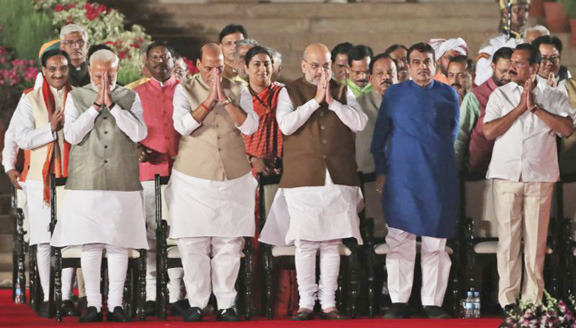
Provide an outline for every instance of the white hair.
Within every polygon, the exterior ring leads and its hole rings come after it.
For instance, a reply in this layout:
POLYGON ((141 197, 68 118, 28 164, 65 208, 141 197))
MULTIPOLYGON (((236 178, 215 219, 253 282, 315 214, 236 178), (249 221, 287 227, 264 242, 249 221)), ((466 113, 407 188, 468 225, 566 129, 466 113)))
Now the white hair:
POLYGON ((237 41, 235 45, 234 52, 235 59, 236 58, 238 58, 238 49, 243 46, 251 45, 253 47, 258 46, 259 44, 256 40, 249 38, 245 38, 247 39, 242 39, 237 41))
POLYGON ((527 39, 526 38, 527 33, 532 32, 536 32, 536 31, 541 33, 541 35, 550 35, 550 31, 544 26, 540 25, 536 25, 534 26, 525 28, 523 32, 523 39, 527 39))
POLYGON ((275 65, 281 65, 282 61, 282 55, 278 50, 271 48, 267 48, 267 49, 271 56, 275 65))
POLYGON ((104 48, 93 53, 90 57, 90 65, 92 65, 96 62, 107 63, 111 63, 113 67, 118 65, 119 59, 117 55, 113 52, 104 48))
POLYGON ((84 39, 88 40, 88 35, 86 31, 82 26, 75 24, 70 24, 63 26, 60 32, 60 40, 63 41, 65 37, 66 36, 72 33, 78 32, 81 33, 84 39))

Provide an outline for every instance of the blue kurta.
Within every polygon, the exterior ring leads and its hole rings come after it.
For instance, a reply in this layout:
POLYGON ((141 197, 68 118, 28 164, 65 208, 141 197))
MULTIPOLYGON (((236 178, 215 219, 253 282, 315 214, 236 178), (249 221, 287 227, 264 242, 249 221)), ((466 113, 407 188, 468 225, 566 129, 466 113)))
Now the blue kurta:
POLYGON ((454 149, 454 142, 458 133, 458 121, 459 109, 457 93, 448 85, 432 81, 429 85, 423 88, 411 81, 407 81, 392 86, 387 90, 379 111, 371 148, 375 161, 377 173, 387 175, 382 197, 382 206, 389 226, 417 235, 441 238, 451 238, 454 234, 459 200, 458 193, 458 180, 454 149))

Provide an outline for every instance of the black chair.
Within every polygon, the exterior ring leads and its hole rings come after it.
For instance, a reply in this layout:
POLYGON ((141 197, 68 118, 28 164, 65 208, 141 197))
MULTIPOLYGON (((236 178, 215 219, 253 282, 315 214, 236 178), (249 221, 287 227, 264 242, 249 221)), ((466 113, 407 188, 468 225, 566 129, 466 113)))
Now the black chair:
POLYGON ((561 245, 558 257, 565 259, 564 264, 560 266, 560 270, 555 270, 564 272, 564 278, 561 282, 562 286, 562 295, 565 300, 573 295, 576 288, 576 284, 574 280, 574 273, 576 262, 576 226, 574 223, 576 219, 576 203, 574 200, 574 192, 576 192, 576 173, 561 174, 561 180, 556 183, 555 196, 556 196, 555 203, 556 214, 558 218, 563 218, 562 222, 559 226, 561 239, 560 238, 561 245))
MULTIPOLYGON (((337 305, 340 310, 347 308, 346 313, 354 319, 357 315, 357 305, 359 297, 357 271, 359 264, 358 258, 359 248, 355 239, 351 238, 343 242, 340 248, 340 255, 342 260, 341 265, 340 274, 338 278, 337 301, 337 305)), ((268 319, 273 319, 274 315, 273 310, 274 291, 273 274, 275 269, 280 268, 294 268, 294 264, 295 246, 277 246, 261 244, 264 249, 264 264, 266 304, 266 314, 268 319)), ((275 175, 271 176, 265 176, 258 174, 258 211, 260 226, 260 230, 263 226, 266 219, 266 202, 265 187, 271 185, 277 185, 280 181, 280 176, 275 175)))
POLYGON ((13 261, 13 292, 12 296, 13 300, 16 298, 17 288, 16 289, 17 283, 20 289, 21 298, 24 303, 26 303, 26 274, 25 276, 26 269, 25 260, 27 248, 27 244, 25 240, 25 236, 27 233, 24 228, 24 213, 22 207, 23 205, 19 203, 20 198, 24 198, 23 194, 20 194, 18 189, 11 186, 11 209, 10 214, 12 225, 12 233, 13 239, 12 243, 13 255, 12 253, 13 261))
MULTIPOLYGON (((366 229, 367 233, 366 242, 366 248, 368 263, 368 316, 373 319, 377 312, 376 303, 376 293, 375 289, 376 281, 376 267, 380 265, 385 265, 386 261, 386 257, 390 250, 384 239, 374 237, 374 222, 373 218, 366 218, 366 229)), ((459 304, 460 284, 459 280, 460 246, 460 242, 457 238, 448 241, 445 249, 451 259, 452 263, 447 293, 446 294, 449 298, 450 309, 456 317, 459 310, 459 304)), ((376 175, 361 175, 361 182, 363 184, 376 181, 376 175)), ((417 246, 417 254, 420 254, 421 244, 420 237, 418 237, 417 246)), ((417 275, 415 275, 415 284, 417 275)))
MULTIPOLYGON (((140 249, 138 250, 130 250, 128 270, 124 288, 123 307, 125 313, 137 316, 140 321, 146 320, 144 307, 146 288, 146 250, 140 249), (136 303, 136 309, 132 306, 136 303)), ((50 278, 50 288, 49 317, 55 316, 58 322, 62 321, 61 305, 62 301, 62 268, 81 268, 81 256, 82 246, 81 246, 61 247, 52 247, 51 255, 52 259, 50 278)), ((61 207, 65 191, 66 178, 56 178, 52 173, 50 183, 50 191, 51 221, 50 228, 53 233, 57 220, 57 209, 61 207)), ((103 254, 102 273, 106 267, 106 254, 103 254)), ((106 277, 103 273, 101 277, 106 277)))
MULTIPOLYGON (((169 180, 169 177, 162 177, 156 174, 155 179, 155 200, 157 231, 156 230, 157 248, 157 316, 163 320, 167 320, 168 290, 167 286, 168 282, 168 269, 182 267, 182 263, 180 253, 177 245, 177 241, 169 238, 170 221, 168 210, 163 197, 164 191, 169 180)), ((252 282, 252 273, 250 269, 246 269, 252 267, 251 258, 251 242, 250 238, 245 238, 245 243, 241 261, 241 265, 238 280, 237 278, 238 300, 237 309, 241 310, 246 320, 250 320, 251 316, 252 302, 251 286, 252 282)))

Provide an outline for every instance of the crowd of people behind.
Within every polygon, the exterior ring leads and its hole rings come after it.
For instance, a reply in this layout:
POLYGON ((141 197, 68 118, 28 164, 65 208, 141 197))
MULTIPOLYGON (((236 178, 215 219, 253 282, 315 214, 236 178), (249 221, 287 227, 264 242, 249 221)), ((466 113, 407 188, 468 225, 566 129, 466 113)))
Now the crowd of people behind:
MULTIPOLYGON (((62 27, 60 38, 41 46, 42 73, 35 87, 24 92, 6 133, 2 163, 15 188, 22 189, 26 199, 25 216, 29 223, 29 244, 37 246, 37 266, 44 298, 40 315, 46 315, 49 292, 51 247, 81 246, 81 270, 63 269, 62 313, 79 317, 81 304, 72 303, 72 281, 77 276, 80 300, 86 307, 79 322, 103 321, 100 281, 102 254, 106 252, 108 267, 107 321, 131 321, 121 305, 130 249, 147 249, 146 314, 156 312, 156 260, 155 175, 171 177, 164 194, 170 217, 169 238, 176 240, 183 267, 168 269, 171 314, 183 316, 184 321, 202 321, 212 293, 217 301, 217 321, 237 321, 235 283, 238 276, 245 237, 256 236, 256 175, 281 175, 280 184, 268 189, 267 218, 258 240, 269 245, 295 245, 295 269, 299 301, 293 312, 293 320, 313 320, 315 303, 319 301, 323 319, 341 320, 347 317, 336 308, 335 293, 337 289, 342 239, 351 238, 362 244, 358 211, 365 206, 367 215, 376 219, 390 249, 386 259, 387 287, 392 303, 384 318, 408 318, 416 255, 416 238, 421 236, 422 306, 428 318, 450 318, 442 307, 452 263, 445 246, 456 230, 459 172, 485 172, 499 228, 498 268, 500 305, 510 314, 518 310, 518 301, 541 301, 544 286, 543 269, 553 184, 560 176, 556 143, 559 136, 563 171, 574 167, 573 140, 576 81, 560 63, 563 43, 541 26, 526 27, 530 0, 514 0, 511 13, 501 0, 502 17, 511 17, 509 25, 501 25, 500 32, 485 43, 474 59, 464 39, 434 39, 409 46, 394 44, 378 55, 370 47, 343 42, 331 49, 317 42, 305 48, 301 62, 302 78, 284 84, 277 81, 282 71, 281 53, 256 42, 241 25, 226 25, 216 42, 203 45, 196 63, 198 74, 188 74, 185 63, 166 42, 154 42, 147 47, 143 57, 143 78, 123 87, 116 82, 119 59, 106 45, 90 45, 85 28, 72 24, 62 27), (67 177, 66 192, 55 229, 50 231, 49 176, 67 177), (19 149, 26 154, 22 171, 16 165, 19 149), (359 173, 374 180, 360 186, 359 173), (319 258, 319 280, 316 274, 316 254, 319 258), (521 240, 525 267, 522 275, 521 240)), ((293 271, 283 271, 279 279, 290 286, 278 294, 276 309, 287 314, 295 285, 293 271)))

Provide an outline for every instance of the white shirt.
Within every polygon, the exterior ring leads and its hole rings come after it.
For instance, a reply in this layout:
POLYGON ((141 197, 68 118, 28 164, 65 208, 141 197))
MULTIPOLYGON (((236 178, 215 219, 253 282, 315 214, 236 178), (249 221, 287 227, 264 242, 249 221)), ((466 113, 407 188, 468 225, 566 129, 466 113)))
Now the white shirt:
MULTIPOLYGON (((174 128, 182 135, 189 135, 203 125, 197 121, 192 117, 192 111, 196 109, 191 107, 183 87, 179 84, 175 90, 173 101, 174 110, 173 114, 174 128)), ((242 86, 240 93, 240 102, 239 107, 247 114, 247 118, 242 125, 237 127, 244 135, 251 135, 257 131, 259 122, 258 117, 253 108, 252 98, 246 86, 242 86)))
MULTIPOLYGON (((568 93, 566 85, 566 79, 559 81, 559 77, 557 75, 555 78, 555 81, 557 85, 556 89, 557 89, 563 92, 567 95, 568 95, 568 93)), ((539 83, 547 84, 548 80, 547 78, 544 78, 539 75, 537 75, 538 84, 539 83)))
MULTIPOLYGON (((297 131, 305 123, 316 110, 320 108, 320 104, 313 98, 304 104, 296 108, 296 111, 285 87, 279 92, 277 111, 276 116, 278 123, 280 129, 284 135, 290 135, 297 131)), ((335 100, 328 107, 329 110, 333 111, 344 124, 354 132, 358 132, 363 130, 368 120, 367 116, 362 110, 351 90, 348 89, 346 97, 347 101, 347 106, 335 100)))
POLYGON ((19 149, 18 145, 16 141, 16 137, 15 132, 17 123, 17 115, 14 113, 10 121, 8 128, 5 133, 4 140, 4 147, 2 151, 2 164, 4 168, 5 172, 15 169, 15 166, 19 149))
MULTIPOLYGON (((556 133, 532 112, 526 110, 512 125, 505 133, 496 139, 492 156, 487 175, 488 179, 496 178, 512 181, 535 182, 554 182, 558 180, 559 176, 556 141, 556 133)), ((493 91, 486 106, 486 115, 484 119, 484 124, 505 116, 519 104, 524 88, 513 81, 493 91)), ((567 96, 562 92, 539 82, 534 91, 535 99, 538 106, 558 116, 574 118, 567 96)))
MULTIPOLYGON (((64 137, 71 145, 75 145, 81 142, 84 138, 94 127, 94 123, 96 118, 100 113, 92 106, 81 114, 76 107, 73 101, 73 97, 69 96, 66 100, 65 111, 64 137)), ((145 138, 147 134, 147 127, 144 121, 143 114, 143 110, 140 98, 137 93, 132 106, 129 110, 123 110, 117 103, 110 109, 110 113, 115 119, 117 125, 133 142, 139 142, 145 138)))
MULTIPOLYGON (((14 115, 18 117, 15 129, 16 140, 19 147, 24 150, 30 150, 40 147, 56 140, 58 134, 52 132, 50 123, 38 128, 37 129, 32 106, 29 98, 24 96, 21 100, 14 115)), ((51 92, 54 96, 55 104, 55 112, 60 106, 61 108, 64 98, 65 89, 57 90, 54 88, 50 87, 51 92)))

